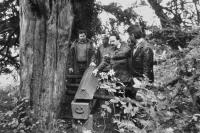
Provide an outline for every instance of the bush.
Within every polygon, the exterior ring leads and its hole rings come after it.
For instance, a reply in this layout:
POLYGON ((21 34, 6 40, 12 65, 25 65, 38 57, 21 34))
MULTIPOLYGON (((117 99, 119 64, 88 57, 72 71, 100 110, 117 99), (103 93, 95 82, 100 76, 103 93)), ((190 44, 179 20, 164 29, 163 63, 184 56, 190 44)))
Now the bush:
POLYGON ((200 115, 197 109, 192 111, 190 110, 193 105, 193 101, 191 100, 191 96, 188 92, 189 88, 186 87, 191 87, 195 84, 185 84, 184 79, 180 78, 174 86, 161 86, 150 84, 145 80, 141 82, 134 78, 135 83, 134 86, 136 88, 140 88, 137 94, 138 99, 137 100, 126 97, 125 92, 125 88, 124 84, 120 82, 120 80, 114 77, 113 69, 111 72, 105 73, 101 73, 99 76, 100 84, 100 88, 107 90, 112 98, 104 103, 101 107, 102 107, 102 118, 109 114, 112 116, 113 122, 117 126, 116 130, 122 133, 126 132, 145 133, 156 133, 154 132, 164 133, 183 132, 200 132, 200 115))

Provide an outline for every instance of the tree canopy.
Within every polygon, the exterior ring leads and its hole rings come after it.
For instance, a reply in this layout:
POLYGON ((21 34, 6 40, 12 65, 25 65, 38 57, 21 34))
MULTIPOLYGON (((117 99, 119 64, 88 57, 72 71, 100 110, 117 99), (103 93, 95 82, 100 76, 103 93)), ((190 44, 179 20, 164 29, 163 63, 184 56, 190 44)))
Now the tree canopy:
POLYGON ((197 0, 170 0, 164 5, 162 5, 162 2, 167 2, 163 0, 155 0, 157 1, 148 0, 149 3, 154 10, 156 14, 159 18, 163 27, 171 27, 176 26, 180 27, 181 26, 186 27, 194 25, 199 25, 200 21, 200 10, 199 1, 197 0))

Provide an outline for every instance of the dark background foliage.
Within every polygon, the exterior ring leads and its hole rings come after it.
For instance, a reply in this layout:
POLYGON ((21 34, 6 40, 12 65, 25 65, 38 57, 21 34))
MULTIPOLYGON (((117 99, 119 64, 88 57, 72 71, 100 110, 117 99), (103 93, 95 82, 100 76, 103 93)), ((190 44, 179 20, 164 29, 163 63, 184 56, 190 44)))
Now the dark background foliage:
POLYGON ((7 0, 3 2, 5 3, 0 3, 0 73, 5 72, 10 72, 10 70, 6 67, 9 65, 13 66, 18 69, 19 67, 19 56, 17 52, 17 54, 13 54, 11 49, 18 48, 19 44, 19 13, 16 7, 18 6, 18 2, 17 4, 16 0, 7 0))

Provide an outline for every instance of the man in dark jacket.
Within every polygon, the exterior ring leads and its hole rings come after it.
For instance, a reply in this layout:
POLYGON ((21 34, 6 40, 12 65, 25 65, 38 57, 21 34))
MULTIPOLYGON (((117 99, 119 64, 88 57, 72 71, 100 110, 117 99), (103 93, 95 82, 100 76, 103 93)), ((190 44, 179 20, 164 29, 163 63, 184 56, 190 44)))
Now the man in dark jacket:
POLYGON ((100 47, 99 49, 100 55, 104 55, 100 57, 101 59, 101 60, 96 70, 94 70, 95 75, 98 71, 102 72, 107 72, 112 69, 115 71, 115 76, 121 80, 121 81, 125 83, 125 82, 129 82, 131 80, 131 76, 129 70, 128 61, 130 50, 131 50, 129 46, 128 48, 128 45, 120 43, 116 38, 116 36, 110 36, 109 40, 109 44, 106 49, 107 52, 103 51, 105 50, 105 47, 103 48, 100 47))
POLYGON ((78 74, 83 74, 86 69, 87 69, 89 65, 95 65, 94 60, 94 51, 95 51, 93 46, 92 41, 86 38, 86 31, 82 30, 80 30, 79 33, 79 39, 74 41, 71 46, 70 48, 69 61, 69 73, 78 74))
POLYGON ((132 47, 131 58, 131 66, 132 76, 138 78, 142 78, 142 79, 146 78, 148 79, 150 83, 154 82, 153 64, 153 51, 150 45, 144 38, 144 34, 143 34, 141 29, 139 25, 133 25, 129 27, 127 31, 128 31, 130 38, 130 42, 132 47), (135 42, 134 40, 135 38, 135 42))

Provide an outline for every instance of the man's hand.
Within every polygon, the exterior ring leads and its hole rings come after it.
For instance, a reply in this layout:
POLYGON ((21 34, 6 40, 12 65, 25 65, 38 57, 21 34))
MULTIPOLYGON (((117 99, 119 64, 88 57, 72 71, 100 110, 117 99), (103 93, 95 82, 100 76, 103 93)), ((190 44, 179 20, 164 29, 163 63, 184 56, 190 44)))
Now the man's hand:
POLYGON ((95 68, 96 64, 93 62, 91 62, 89 66, 94 66, 95 68))
POLYGON ((68 71, 69 69, 69 73, 73 73, 73 68, 69 68, 68 71))
POLYGON ((96 76, 98 72, 98 69, 95 69, 95 71, 94 69, 92 73, 96 76))

